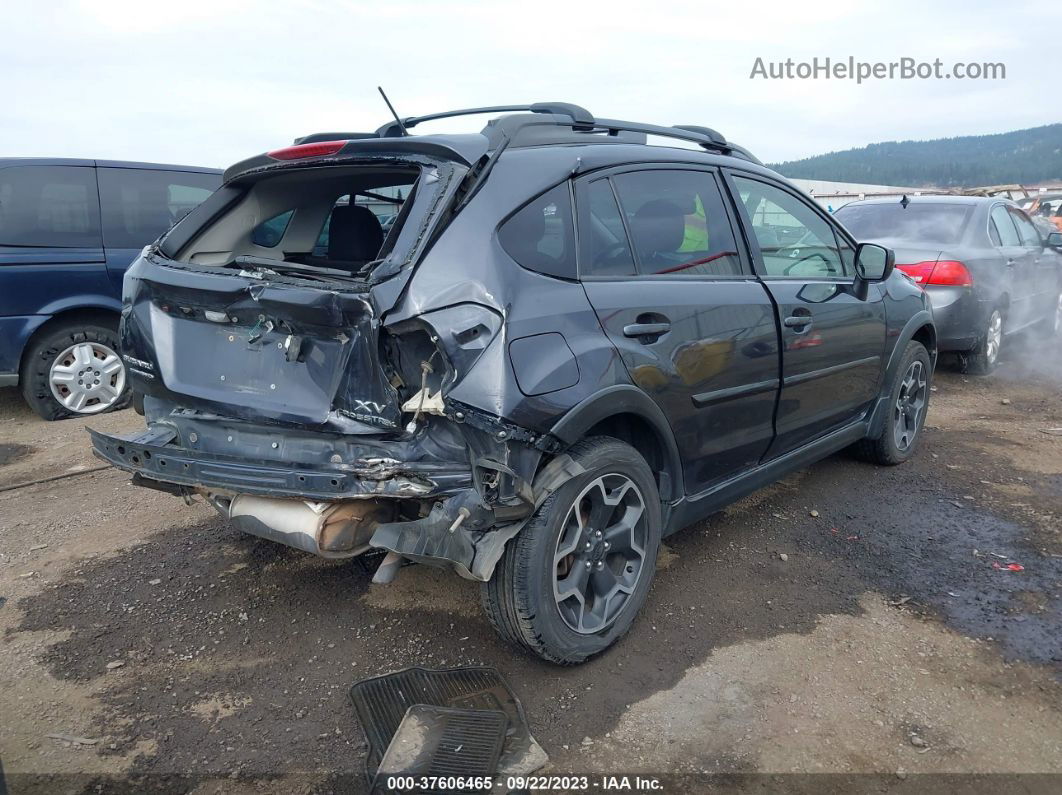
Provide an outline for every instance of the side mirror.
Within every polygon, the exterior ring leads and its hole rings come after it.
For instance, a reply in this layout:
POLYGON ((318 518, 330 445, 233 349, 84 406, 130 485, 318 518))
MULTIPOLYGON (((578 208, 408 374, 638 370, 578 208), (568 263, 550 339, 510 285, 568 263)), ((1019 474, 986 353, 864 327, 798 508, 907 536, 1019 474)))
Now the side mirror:
POLYGON ((1047 236, 1046 245, 1055 248, 1062 249, 1062 232, 1052 232, 1047 236))
POLYGON ((892 273, 895 263, 895 255, 891 249, 872 243, 860 243, 856 249, 855 262, 855 270, 859 281, 866 282, 880 282, 886 280, 892 273))

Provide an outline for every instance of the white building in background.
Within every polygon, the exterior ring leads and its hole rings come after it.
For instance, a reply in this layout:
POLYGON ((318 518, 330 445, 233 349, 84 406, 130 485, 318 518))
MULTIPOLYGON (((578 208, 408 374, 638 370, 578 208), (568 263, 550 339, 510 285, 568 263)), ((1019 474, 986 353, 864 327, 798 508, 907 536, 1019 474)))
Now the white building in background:
POLYGON ((1062 192, 1062 185, 1055 183, 1048 183, 1020 186, 1016 185, 991 187, 981 189, 910 187, 852 183, 802 179, 790 179, 789 181, 808 193, 822 206, 832 212, 850 202, 867 198, 881 198, 909 196, 953 194, 994 195, 1010 198, 1022 205, 1030 202, 1039 195, 1062 192), (988 191, 984 193, 977 193, 978 190, 988 191))

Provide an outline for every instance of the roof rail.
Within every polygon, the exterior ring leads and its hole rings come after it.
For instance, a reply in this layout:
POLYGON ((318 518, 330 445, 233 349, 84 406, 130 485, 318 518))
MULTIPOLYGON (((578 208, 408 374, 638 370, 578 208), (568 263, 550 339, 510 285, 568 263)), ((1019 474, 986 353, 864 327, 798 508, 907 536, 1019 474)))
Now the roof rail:
POLYGON ((569 117, 571 123, 578 128, 594 124, 594 116, 586 109, 574 104, 562 102, 541 102, 528 105, 506 105, 454 110, 420 116, 406 117, 401 120, 401 126, 397 121, 386 123, 375 132, 380 137, 398 137, 406 134, 401 127, 408 129, 426 121, 469 115, 527 111, 538 114, 552 114, 569 117))
POLYGON ((695 143, 706 149, 732 154, 762 165, 759 160, 742 147, 727 141, 723 135, 709 127, 694 125, 661 126, 620 120, 596 118, 583 107, 567 102, 540 102, 527 105, 503 105, 463 109, 409 117, 387 123, 371 133, 318 133, 295 139, 295 144, 310 143, 331 140, 405 137, 409 129, 427 121, 461 116, 494 113, 512 114, 490 121, 481 132, 490 140, 489 149, 494 150, 504 142, 508 146, 531 146, 558 143, 589 143, 588 135, 594 135, 598 141, 612 143, 643 143, 648 135, 671 138, 695 143))
POLYGON ((704 135, 713 141, 721 145, 727 145, 726 138, 713 129, 708 127, 692 125, 675 125, 675 129, 698 133, 704 135))

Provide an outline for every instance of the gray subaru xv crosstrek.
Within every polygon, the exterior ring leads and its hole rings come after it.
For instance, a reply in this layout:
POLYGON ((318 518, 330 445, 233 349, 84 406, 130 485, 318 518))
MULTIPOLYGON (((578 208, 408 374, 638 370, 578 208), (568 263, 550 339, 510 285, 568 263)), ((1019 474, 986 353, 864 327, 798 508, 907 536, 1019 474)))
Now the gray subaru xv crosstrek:
POLYGON ((371 133, 321 133, 228 168, 222 187, 137 260, 126 275, 120 343, 133 388, 142 394, 147 428, 128 437, 91 432, 95 452, 147 487, 206 500, 241 530, 332 559, 384 551, 374 580, 389 582, 403 563, 432 564, 482 582, 484 608, 501 636, 557 663, 578 663, 610 646, 627 630, 648 594, 660 539, 797 468, 849 446, 878 464, 898 464, 913 454, 926 415, 936 351, 933 319, 924 292, 893 268, 892 252, 872 244, 859 245, 810 199, 717 132, 701 126, 666 127, 604 119, 567 103, 541 103, 404 118, 371 133), (410 130, 430 118, 504 112, 477 134, 412 136, 410 130))

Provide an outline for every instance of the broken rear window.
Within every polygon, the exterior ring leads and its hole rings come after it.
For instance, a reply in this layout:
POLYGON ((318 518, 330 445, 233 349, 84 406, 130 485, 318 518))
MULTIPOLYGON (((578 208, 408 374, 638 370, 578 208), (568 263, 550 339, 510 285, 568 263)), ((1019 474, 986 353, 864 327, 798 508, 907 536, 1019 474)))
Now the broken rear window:
POLYGON ((422 167, 412 164, 368 165, 343 167, 309 168, 258 176, 242 198, 198 232, 194 240, 179 254, 178 261, 201 265, 257 264, 266 267, 288 263, 297 268, 363 275, 393 251, 416 198, 422 167))

